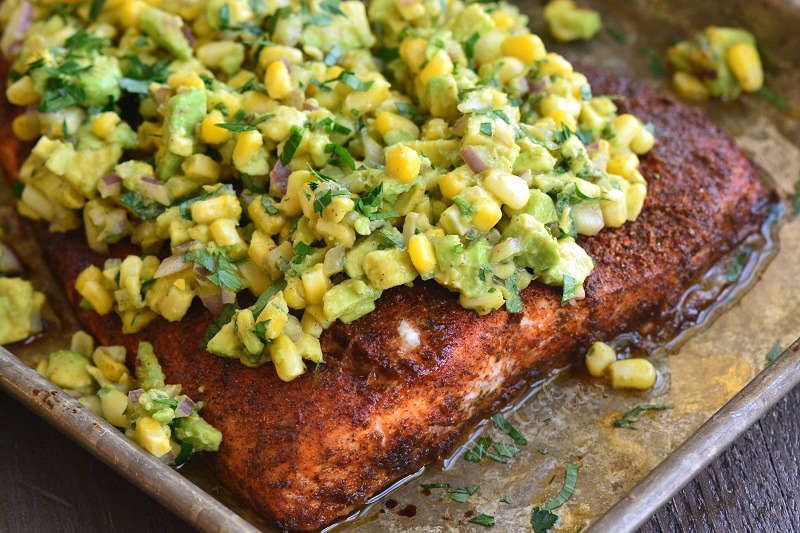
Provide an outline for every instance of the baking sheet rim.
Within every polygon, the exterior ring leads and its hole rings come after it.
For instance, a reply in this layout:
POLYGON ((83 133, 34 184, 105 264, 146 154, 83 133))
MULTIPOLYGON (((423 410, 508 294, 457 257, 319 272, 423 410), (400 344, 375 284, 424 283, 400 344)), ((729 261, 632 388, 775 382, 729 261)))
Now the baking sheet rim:
MULTIPOLYGON (((176 471, 143 452, 116 429, 86 409, 74 399, 46 380, 0 345, 0 386, 33 411, 162 504, 199 529, 210 532, 225 531, 257 532, 257 528, 176 471)), ((588 531, 633 532, 745 431, 800 382, 800 339, 798 339, 713 415, 683 443, 591 526, 588 531)))

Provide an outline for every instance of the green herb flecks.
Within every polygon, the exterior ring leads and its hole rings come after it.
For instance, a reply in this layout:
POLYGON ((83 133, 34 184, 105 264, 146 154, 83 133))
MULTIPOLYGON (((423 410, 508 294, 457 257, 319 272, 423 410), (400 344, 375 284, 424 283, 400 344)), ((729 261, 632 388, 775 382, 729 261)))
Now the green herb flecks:
POLYGON ((467 487, 452 489, 448 489, 447 491, 451 499, 459 503, 463 503, 467 501, 471 496, 477 492, 478 488, 477 486, 467 486, 467 487))
POLYGON ((480 34, 476 32, 471 35, 469 39, 465 43, 465 51, 469 67, 473 69, 472 61, 473 61, 475 45, 479 38, 480 38, 480 34))
POLYGON ((207 270, 206 279, 214 285, 220 288, 226 288, 235 291, 241 290, 244 286, 238 276, 238 272, 228 256, 225 248, 211 244, 203 248, 199 248, 188 252, 183 256, 184 260, 198 265, 207 270))
POLYGON ((345 147, 336 143, 328 143, 325 147, 324 152, 332 154, 331 162, 340 166, 344 166, 354 171, 356 167, 353 157, 345 147))
POLYGON ((510 436, 517 445, 522 446, 527 445, 527 439, 509 422, 502 416, 504 415, 498 413, 491 418, 492 422, 502 431, 510 436))
POLYGON ((444 488, 449 488, 449 483, 443 482, 435 482, 437 483, 421 484, 420 485, 421 488, 426 490, 444 488))
POLYGON ((746 246, 741 253, 738 254, 728 268, 726 272, 726 279, 730 282, 736 281, 740 278, 752 252, 752 247, 746 246))
POLYGON ((780 342, 776 342, 776 343, 768 352, 765 357, 767 364, 770 364, 780 356, 783 350, 780 342))
POLYGON ((291 162, 297 149, 302 141, 303 137, 303 129, 295 125, 292 127, 290 136, 285 143, 280 156, 280 160, 282 164, 287 165, 291 162))
POLYGON ((166 210, 166 206, 153 202, 146 201, 141 194, 135 191, 126 191, 121 195, 119 200, 121 204, 129 208, 143 221, 154 220, 166 210))
POLYGON ((619 44, 623 45, 627 45, 627 36, 621 32, 615 29, 610 27, 606 27, 605 30, 608 35, 615 41, 619 44))
POLYGON ((313 203, 313 208, 315 212, 320 213, 330 204, 334 197, 339 196, 345 196, 351 194, 346 190, 337 190, 328 189, 316 193, 313 203))
POLYGON ((535 533, 547 533, 554 525, 559 518, 553 511, 567 502, 574 493, 577 482, 579 468, 577 464, 569 463, 566 468, 564 483, 560 491, 554 499, 549 503, 543 506, 538 506, 534 507, 531 518, 531 524, 535 533))
POLYGON ((622 418, 616 420, 612 423, 613 427, 631 429, 633 430, 638 429, 633 425, 641 414, 647 411, 659 411, 671 409, 672 405, 664 405, 648 404, 634 407, 634 408, 624 414, 622 418))
POLYGON ((253 305, 249 308, 255 317, 258 317, 271 298, 284 289, 287 285, 285 280, 282 279, 277 281, 271 285, 261 294, 253 305))
POLYGON ((790 105, 786 99, 768 86, 764 85, 755 93, 758 97, 767 102, 781 111, 787 111, 790 109, 790 105))
POLYGON ((567 304, 570 301, 575 298, 576 292, 578 285, 575 279, 570 275, 565 273, 563 276, 563 288, 561 304, 563 306, 567 304))
POLYGON ((482 513, 474 517, 469 520, 470 523, 473 523, 487 527, 492 527, 495 523, 495 519, 493 516, 482 513))
POLYGON ((453 197, 453 202, 457 207, 463 216, 467 217, 471 220, 475 213, 475 209, 471 203, 464 199, 458 196, 453 197))
POLYGON ((202 346, 206 347, 209 341, 219 332, 222 327, 230 321, 237 310, 236 304, 225 304, 219 316, 208 327, 202 342, 202 346))
POLYGON ((494 441, 489 437, 483 437, 477 440, 475 445, 466 452, 465 459, 471 462, 480 463, 486 456, 494 441))

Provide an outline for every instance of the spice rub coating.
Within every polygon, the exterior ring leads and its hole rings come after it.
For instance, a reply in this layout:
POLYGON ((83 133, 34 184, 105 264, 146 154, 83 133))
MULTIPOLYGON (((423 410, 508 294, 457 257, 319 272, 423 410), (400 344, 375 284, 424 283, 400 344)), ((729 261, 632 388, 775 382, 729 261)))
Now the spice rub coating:
MULTIPOLYGON (((431 281, 386 291, 373 312, 350 325, 336 324, 321 336, 325 364, 287 384, 278 379, 271 365, 251 369, 198 348, 212 316, 197 304, 181 322, 171 324, 160 318, 134 337, 121 335, 118 317, 79 310, 84 326, 104 344, 124 344, 133 350, 140 339, 152 342, 169 382, 183 383, 186 394, 208 402, 203 415, 225 435, 220 451, 212 459, 224 484, 261 514, 285 528, 313 530, 351 512, 389 483, 448 453, 478 421, 519 393, 534 378, 570 362, 572 355, 595 341, 666 319, 681 295, 718 259, 759 228, 770 211, 771 196, 742 152, 701 113, 627 79, 584 69, 596 94, 616 94, 624 97, 618 107, 654 124, 658 143, 642 160, 640 170, 650 183, 644 209, 636 221, 580 241, 598 265, 586 282, 586 298, 562 307, 560 290, 535 283, 522 292, 523 314, 510 314, 501 309, 483 317, 460 307, 456 296, 431 281)), ((104 258, 89 251, 81 235, 42 234, 43 246, 74 304, 80 299, 72 287, 79 272, 90 263, 101 264, 104 258)), ((114 253, 118 256, 134 250, 118 246, 114 253)))

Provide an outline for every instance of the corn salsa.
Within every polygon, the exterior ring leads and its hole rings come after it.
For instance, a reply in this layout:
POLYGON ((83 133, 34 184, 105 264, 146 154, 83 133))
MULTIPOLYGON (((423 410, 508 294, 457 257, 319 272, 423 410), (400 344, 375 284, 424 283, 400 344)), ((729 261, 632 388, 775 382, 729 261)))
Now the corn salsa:
POLYGON ((575 239, 637 219, 648 188, 638 169, 639 157, 654 145, 653 129, 631 114, 618 114, 613 98, 594 94, 585 76, 526 29, 528 19, 511 4, 436 0, 310 1, 216 0, 117 0, 74 2, 7 0, 0 13, 5 30, 0 46, 14 61, 6 93, 9 101, 27 109, 12 123, 16 136, 35 143, 20 172, 19 212, 60 232, 82 229, 92 250, 106 255, 114 244, 128 239, 142 252, 88 267, 75 282, 84 308, 120 316, 124 333, 136 333, 157 317, 179 322, 198 298, 217 318, 203 342, 209 351, 254 366, 272 362, 280 379, 290 381, 324 359, 318 338, 334 321, 351 322, 372 311, 383 291, 429 279, 456 293, 461 305, 483 315, 499 309, 522 312, 520 291, 534 281, 563 288, 563 304, 584 295, 583 284, 595 264, 575 239))

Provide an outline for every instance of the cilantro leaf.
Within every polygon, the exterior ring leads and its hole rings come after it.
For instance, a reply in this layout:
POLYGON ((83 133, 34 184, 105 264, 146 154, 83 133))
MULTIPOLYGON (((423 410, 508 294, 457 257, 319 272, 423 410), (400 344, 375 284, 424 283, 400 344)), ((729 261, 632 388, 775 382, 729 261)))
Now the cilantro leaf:
POLYGON ((303 129, 295 125, 293 125, 291 129, 291 133, 289 138, 285 143, 279 159, 283 165, 288 165, 293 158, 296 151, 303 139, 303 129))
POLYGON ((548 533, 555 524, 559 516, 549 510, 536 506, 533 510, 531 517, 531 524, 535 533, 548 533))
POLYGON ((487 527, 492 527, 495 523, 495 519, 493 516, 482 513, 474 517, 469 520, 470 523, 473 523, 487 527))
POLYGON ((90 6, 89 15, 90 20, 96 21, 102 11, 105 4, 107 0, 93 0, 90 6))
POLYGON ((768 365, 769 364, 779 357, 783 350, 780 342, 776 342, 776 343, 765 356, 768 365))
POLYGON ((483 437, 478 440, 476 444, 466 452, 465 459, 471 462, 480 463, 486 455, 493 443, 493 440, 489 437, 483 437))
POLYGON ((255 317, 258 317, 271 298, 286 287, 286 281, 282 279, 277 281, 271 285, 260 295, 256 301, 250 308, 251 311, 255 317))
POLYGON ((187 252, 183 257, 185 261, 191 262, 202 266, 207 272, 206 279, 214 285, 220 288, 227 288, 235 292, 242 289, 244 286, 238 276, 238 272, 228 256, 225 249, 209 243, 205 248, 200 248, 187 252))
POLYGON ((471 496, 477 492, 478 488, 477 486, 468 486, 463 488, 451 489, 447 489, 451 499, 459 503, 463 503, 467 501, 471 496))
POLYGON ((220 314, 208 327, 202 342, 202 346, 206 347, 209 341, 218 333, 221 328, 231 320, 237 309, 235 304, 230 303, 224 305, 220 314))
POLYGON ((456 205, 463 216, 472 218, 475 213, 475 209, 471 203, 464 199, 459 196, 455 196, 453 199, 453 203, 456 205))
POLYGON ((563 306, 567 304, 570 300, 574 299, 576 291, 578 285, 576 281, 573 277, 568 274, 564 273, 563 276, 563 290, 561 304, 563 306))
POLYGON ((509 435, 513 439, 515 443, 521 446, 527 445, 527 441, 525 437, 509 422, 502 416, 504 415, 498 413, 491 418, 495 425, 502 431, 509 435))
POLYGON ((625 413, 621 419, 617 419, 612 423, 613 427, 632 429, 636 429, 633 425, 641 414, 647 411, 658 411, 670 409, 673 407, 669 405, 664 405, 649 404, 637 406, 625 413))
POLYGON ((346 148, 339 144, 335 143, 328 143, 325 147, 324 152, 333 154, 334 163, 342 163, 351 170, 355 170, 356 166, 353 157, 346 148))
POLYGON ((520 294, 516 280, 516 274, 515 274, 505 280, 504 286, 509 293, 509 295, 506 300, 505 305, 506 310, 511 313, 518 313, 522 312, 522 303, 520 294))
POLYGON ((165 211, 166 207, 161 204, 147 201, 143 198, 141 194, 135 191, 125 191, 120 197, 120 203, 129 208, 142 220, 146 221, 155 219, 165 211))

